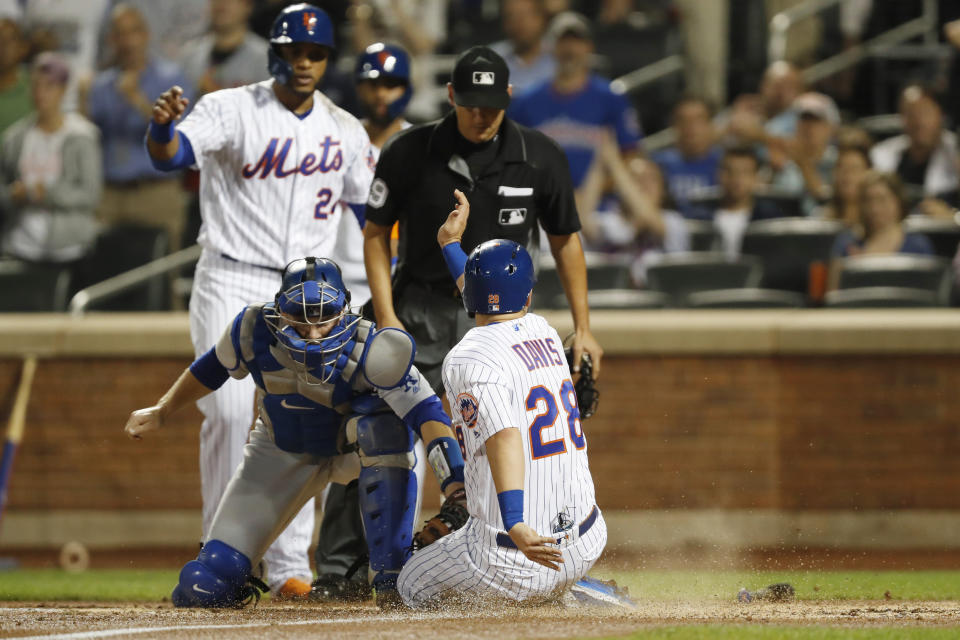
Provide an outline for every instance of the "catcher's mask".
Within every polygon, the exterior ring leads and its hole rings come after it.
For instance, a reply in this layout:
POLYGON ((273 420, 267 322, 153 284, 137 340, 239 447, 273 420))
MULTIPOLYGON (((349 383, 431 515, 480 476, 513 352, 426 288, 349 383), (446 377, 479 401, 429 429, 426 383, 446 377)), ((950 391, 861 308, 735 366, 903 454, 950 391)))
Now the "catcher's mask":
POLYGON ((285 268, 281 288, 276 295, 273 305, 264 308, 264 317, 277 342, 293 359, 298 377, 311 384, 327 383, 344 367, 347 357, 347 346, 353 339, 360 317, 349 312, 350 295, 345 286, 338 265, 332 260, 309 257, 293 261, 285 268))
MULTIPOLYGON (((580 369, 580 376, 574 386, 581 419, 586 420, 594 415, 598 407, 600 394, 595 385, 592 360, 589 354, 585 352, 581 356, 580 369)), ((572 373, 575 364, 572 345, 565 348, 565 356, 572 373)), ((570 339, 569 335, 565 342, 570 339)))

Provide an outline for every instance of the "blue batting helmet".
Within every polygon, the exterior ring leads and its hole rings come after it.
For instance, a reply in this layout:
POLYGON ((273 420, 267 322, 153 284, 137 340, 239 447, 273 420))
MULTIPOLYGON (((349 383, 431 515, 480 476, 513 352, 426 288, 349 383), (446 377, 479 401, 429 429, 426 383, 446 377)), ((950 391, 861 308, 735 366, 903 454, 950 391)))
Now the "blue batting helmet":
POLYGON ((467 260, 464 271, 463 302, 467 312, 493 315, 523 311, 534 283, 534 272, 533 263, 530 255, 523 245, 510 240, 494 239, 482 243, 473 250, 467 260))
POLYGON ((308 381, 328 382, 346 363, 347 347, 353 338, 360 317, 349 314, 350 293, 345 287, 339 266, 332 260, 310 257, 292 261, 284 270, 281 287, 272 304, 264 308, 264 318, 280 346, 288 352, 302 378, 308 381))
POLYGON ((410 59, 408 54, 401 46, 379 42, 367 47, 363 54, 358 57, 355 70, 355 78, 357 82, 382 78, 389 78, 402 81, 406 88, 402 96, 390 104, 387 111, 388 118, 392 120, 403 114, 413 94, 411 83, 410 59))
POLYGON ((281 84, 287 84, 293 76, 293 68, 279 53, 277 45, 300 43, 313 43, 329 48, 332 53, 335 49, 333 26, 328 15, 321 9, 311 4, 301 3, 286 7, 275 19, 271 28, 269 37, 270 47, 268 54, 268 68, 271 75, 281 84))

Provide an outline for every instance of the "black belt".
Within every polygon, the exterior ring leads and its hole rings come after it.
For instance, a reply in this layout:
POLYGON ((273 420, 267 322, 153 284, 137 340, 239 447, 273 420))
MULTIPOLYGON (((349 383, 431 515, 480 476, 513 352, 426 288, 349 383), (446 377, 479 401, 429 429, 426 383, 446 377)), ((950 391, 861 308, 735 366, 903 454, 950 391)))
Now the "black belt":
POLYGON ((282 275, 285 270, 269 266, 254 264, 243 262, 225 253, 221 253, 219 255, 226 260, 254 267, 260 269, 267 270, 273 272, 278 273, 282 275))
MULTIPOLYGON (((595 505, 589 515, 580 523, 578 531, 578 536, 582 536, 586 534, 595 523, 599 513, 598 509, 595 505)), ((496 541, 499 547, 517 549, 516 545, 507 533, 500 532, 496 536, 496 541)), ((554 532, 558 534, 563 532, 554 532)))

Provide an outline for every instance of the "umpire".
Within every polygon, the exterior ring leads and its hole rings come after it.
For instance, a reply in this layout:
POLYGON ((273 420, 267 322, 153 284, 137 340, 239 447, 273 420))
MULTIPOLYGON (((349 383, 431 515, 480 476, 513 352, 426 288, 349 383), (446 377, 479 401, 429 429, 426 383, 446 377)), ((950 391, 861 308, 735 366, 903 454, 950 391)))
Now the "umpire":
POLYGON ((441 365, 446 354, 471 326, 436 240, 437 231, 455 205, 454 190, 459 188, 470 200, 472 213, 461 243, 467 254, 486 239, 506 238, 534 248, 539 242, 538 222, 546 232, 575 324, 574 362, 580 363, 579 353, 589 352, 598 376, 602 350, 590 331, 585 262, 578 234, 580 227, 567 160, 562 150, 546 135, 505 118, 512 91, 506 62, 490 48, 477 45, 458 57, 447 92, 454 111, 442 119, 408 129, 396 135, 383 149, 368 200, 364 233, 364 259, 378 326, 404 327, 417 341, 416 365, 439 394, 442 388, 441 365), (399 263, 392 282, 390 271, 390 230, 399 221, 399 263))

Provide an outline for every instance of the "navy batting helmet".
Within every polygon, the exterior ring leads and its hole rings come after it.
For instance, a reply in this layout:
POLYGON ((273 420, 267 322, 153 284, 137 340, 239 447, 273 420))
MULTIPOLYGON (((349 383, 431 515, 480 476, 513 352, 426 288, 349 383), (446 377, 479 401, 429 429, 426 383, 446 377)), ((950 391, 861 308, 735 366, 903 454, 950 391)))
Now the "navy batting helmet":
POLYGON ((534 283, 534 269, 531 257, 523 245, 510 240, 494 239, 482 243, 473 250, 467 260, 464 273, 463 303, 468 312, 493 315, 523 311, 534 283))
POLYGON ((393 120, 403 114, 413 94, 410 77, 410 61, 408 53, 401 47, 397 45, 377 42, 367 47, 363 54, 358 57, 355 72, 355 78, 356 82, 386 78, 393 79, 403 82, 405 86, 405 91, 402 96, 388 106, 387 113, 389 120, 393 120))
POLYGON ((345 349, 354 336, 359 317, 349 314, 350 293, 344 284, 339 266, 332 260, 310 257, 292 261, 284 270, 281 287, 272 306, 265 307, 264 316, 279 345, 288 352, 302 377, 308 381, 328 382, 345 363, 345 349))
POLYGON ((269 72, 280 84, 287 84, 293 76, 293 68, 279 53, 277 45, 300 43, 312 43, 324 46, 333 52, 335 48, 333 26, 328 15, 321 9, 308 3, 300 3, 284 8, 274 21, 270 31, 268 59, 269 72))

